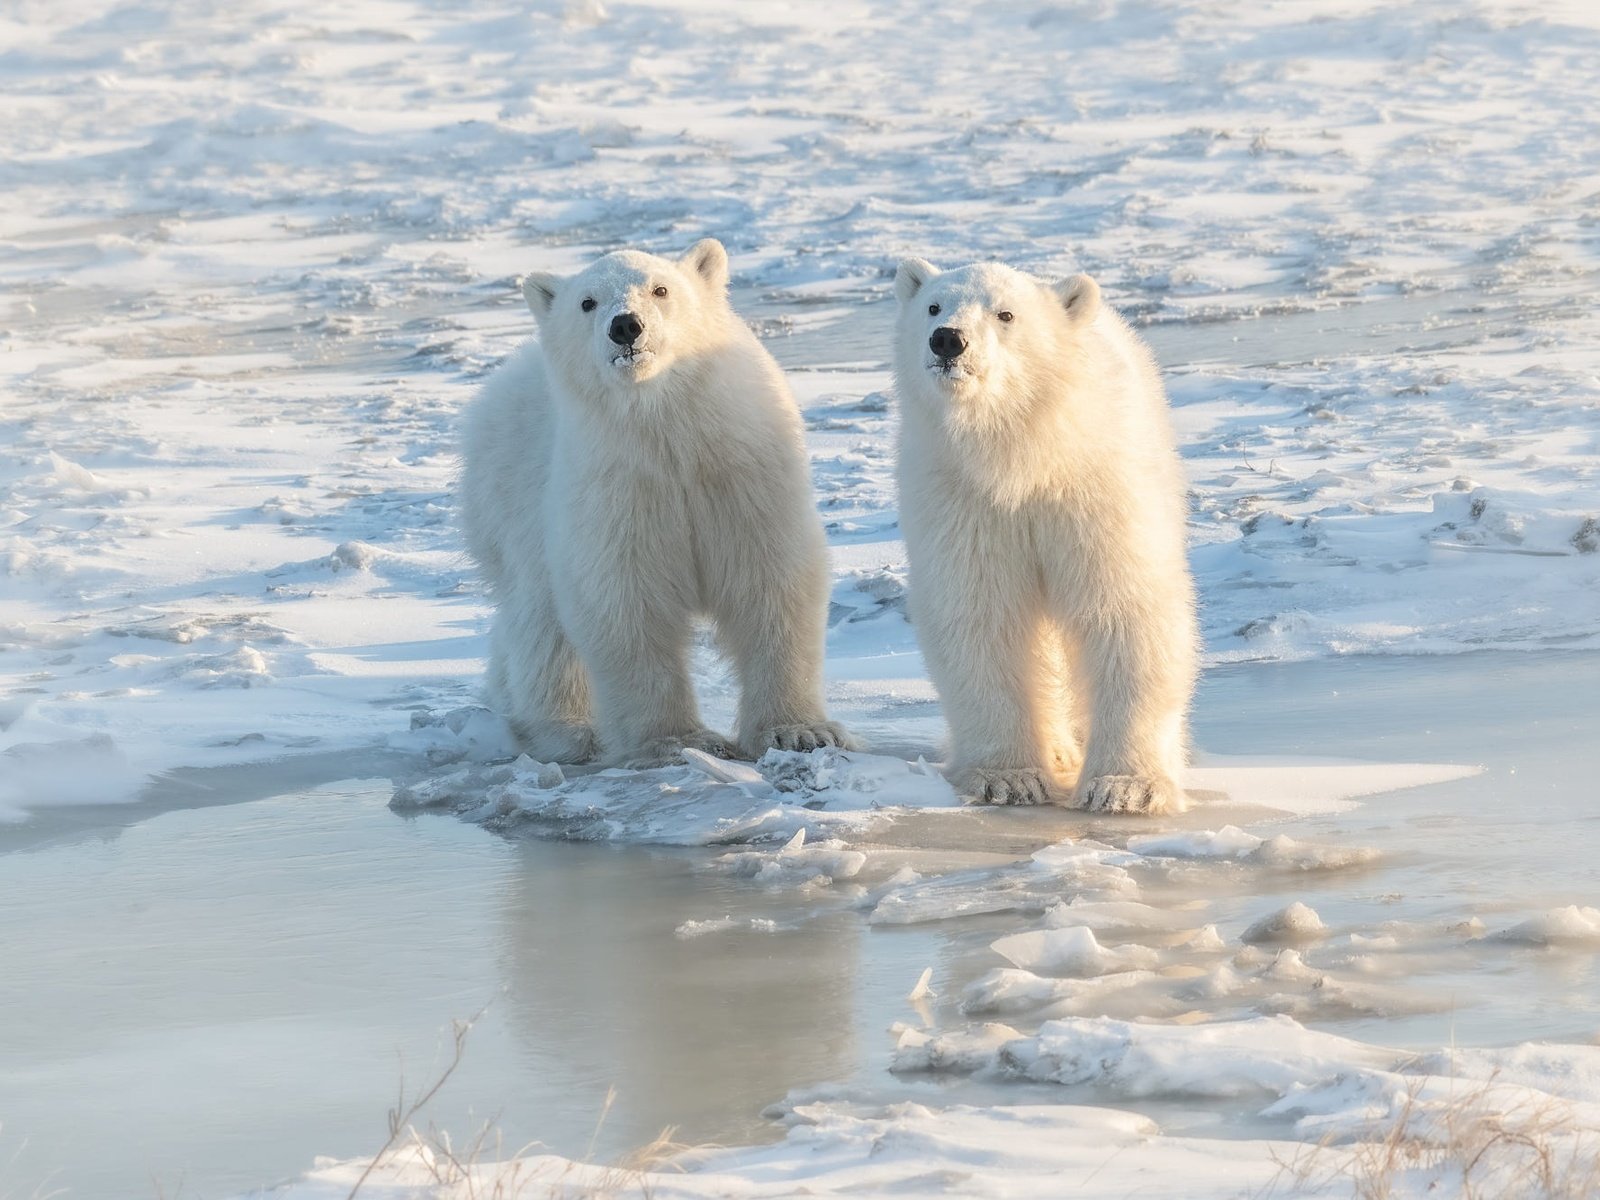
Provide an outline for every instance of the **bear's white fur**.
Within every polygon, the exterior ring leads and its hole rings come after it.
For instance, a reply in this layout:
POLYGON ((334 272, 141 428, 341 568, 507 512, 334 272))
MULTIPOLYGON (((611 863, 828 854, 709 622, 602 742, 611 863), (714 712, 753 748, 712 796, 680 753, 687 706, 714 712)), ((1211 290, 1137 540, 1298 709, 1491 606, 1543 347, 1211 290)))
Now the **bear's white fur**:
POLYGON ((490 701, 507 716, 528 752, 540 760, 581 761, 599 752, 607 762, 645 765, 671 761, 687 746, 725 756, 848 743, 846 734, 825 716, 820 685, 828 580, 824 543, 813 503, 798 411, 781 371, 728 303, 728 260, 722 244, 707 238, 677 261, 629 251, 606 255, 572 278, 530 274, 523 289, 542 335, 497 370, 467 414, 460 495, 466 539, 497 600, 487 681, 490 701), (736 744, 703 726, 687 669, 692 624, 698 616, 710 616, 741 684, 736 744), (644 329, 631 349, 607 336, 615 317, 635 316, 644 329))
POLYGON ((900 404, 899 484, 902 527, 910 556, 910 615, 953 733, 951 778, 961 793, 986 803, 1072 802, 1097 811, 1173 812, 1184 806, 1178 776, 1186 758, 1186 713, 1196 674, 1197 642, 1193 587, 1185 554, 1186 493, 1158 370, 1145 345, 1101 299, 1096 282, 1081 274, 1051 285, 999 264, 980 264, 942 273, 922 259, 907 259, 897 272, 896 386, 900 404), (939 329, 956 330, 966 347, 946 363, 931 347, 939 329))

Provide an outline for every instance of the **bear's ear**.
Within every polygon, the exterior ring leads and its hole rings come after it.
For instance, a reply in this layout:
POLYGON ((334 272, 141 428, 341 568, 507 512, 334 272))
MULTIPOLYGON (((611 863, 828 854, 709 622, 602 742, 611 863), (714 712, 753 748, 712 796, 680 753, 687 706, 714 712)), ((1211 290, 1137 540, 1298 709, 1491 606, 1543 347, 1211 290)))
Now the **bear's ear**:
POLYGON ((897 298, 902 304, 912 299, 926 282, 941 273, 927 260, 915 257, 909 257, 902 260, 898 266, 895 279, 895 290, 897 298))
POLYGON ((680 265, 700 276, 710 286, 716 289, 725 289, 729 279, 729 262, 725 247, 716 238, 706 238, 696 243, 680 260, 680 265))
POLYGON ((1052 285, 1058 300, 1073 324, 1086 324, 1092 321, 1098 313, 1100 305, 1100 289, 1095 280, 1086 274, 1077 274, 1061 280, 1052 285))
POLYGON ((560 277, 550 273, 532 272, 524 277, 522 284, 522 291, 528 305, 535 318, 541 321, 550 314, 557 290, 562 282, 560 277))

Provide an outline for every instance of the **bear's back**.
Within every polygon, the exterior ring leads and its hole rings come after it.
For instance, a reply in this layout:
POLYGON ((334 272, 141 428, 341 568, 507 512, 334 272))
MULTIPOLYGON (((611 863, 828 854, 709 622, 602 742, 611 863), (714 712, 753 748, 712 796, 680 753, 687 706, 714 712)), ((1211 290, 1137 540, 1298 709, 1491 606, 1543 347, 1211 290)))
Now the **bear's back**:
POLYGON ((550 399, 546 362, 540 344, 530 340, 494 371, 464 414, 461 445, 460 518, 470 552, 493 584, 501 572, 508 529, 539 523, 537 513, 549 469, 550 399))

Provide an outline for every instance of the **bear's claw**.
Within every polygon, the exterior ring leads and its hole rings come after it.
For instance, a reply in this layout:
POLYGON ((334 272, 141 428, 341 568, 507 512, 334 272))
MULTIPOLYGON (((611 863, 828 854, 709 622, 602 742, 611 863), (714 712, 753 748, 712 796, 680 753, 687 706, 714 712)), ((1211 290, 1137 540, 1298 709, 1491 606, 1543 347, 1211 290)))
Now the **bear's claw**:
POLYGON ((623 765, 630 769, 646 769, 681 763, 683 749, 688 748, 696 749, 718 758, 731 759, 740 757, 738 748, 731 740, 709 729, 699 729, 683 735, 656 738, 640 746, 627 757, 623 765))
POLYGON ((754 751, 757 757, 765 750, 808 751, 827 746, 850 750, 859 748, 859 743, 838 723, 830 721, 778 725, 765 728, 756 735, 754 751))
POLYGON ((1082 791, 1082 807, 1090 811, 1109 813, 1135 813, 1157 815, 1182 811, 1182 792, 1170 781, 1131 775, 1101 775, 1090 780, 1082 791))
POLYGON ((574 764, 587 762, 595 758, 600 750, 595 730, 588 724, 580 723, 511 719, 509 723, 520 749, 538 761, 574 764))
POLYGON ((971 803, 989 805, 1037 806, 1052 803, 1051 786, 1044 772, 1037 768, 971 768, 960 774, 956 782, 957 791, 971 803))

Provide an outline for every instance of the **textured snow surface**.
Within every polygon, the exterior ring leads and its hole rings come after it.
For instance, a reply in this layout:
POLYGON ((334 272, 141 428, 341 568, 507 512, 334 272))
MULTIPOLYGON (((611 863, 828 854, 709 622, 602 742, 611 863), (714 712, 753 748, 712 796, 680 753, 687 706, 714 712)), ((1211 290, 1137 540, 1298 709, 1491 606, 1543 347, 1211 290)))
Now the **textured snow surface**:
MULTIPOLYGON (((966 1049, 936 1064, 958 1070, 989 1068, 1107 1096, 1181 1095, 1255 1105, 1321 1146, 1300 1141, 1169 1136, 1148 1116, 1086 1104, 932 1108, 909 1102, 878 1106, 829 1101, 796 1105, 787 1111, 788 1137, 776 1146, 679 1154, 666 1170, 603 1169, 544 1154, 460 1168, 427 1146, 409 1146, 376 1171, 374 1194, 400 1198, 497 1194, 684 1197, 925 1196, 1125 1197, 1144 1193, 1204 1198, 1372 1195, 1373 1181, 1390 1197, 1590 1195, 1600 1106, 1570 1099, 1535 1046, 1518 1055, 1460 1051, 1423 1060, 1306 1030, 1285 1017, 1196 1028, 1138 1025, 1106 1020, 1055 1021, 1029 1039, 996 1025, 968 1037, 966 1049), (1360 1140, 1397 1121, 1409 1135, 1403 1149, 1386 1157, 1386 1145, 1360 1140), (1473 1163, 1470 1193, 1449 1154, 1487 1144, 1492 1153, 1473 1163), (1518 1152, 1523 1138, 1539 1140, 1550 1160, 1518 1152)), ((345 1195, 366 1167, 364 1163, 326 1163, 273 1195, 305 1200, 345 1195)), ((925 1068, 940 1053, 923 1041, 902 1042, 902 1056, 925 1068)))
MULTIPOLYGON (((932 1109, 913 1102, 875 1108, 814 1104, 795 1108, 789 1138, 775 1147, 692 1156, 693 1162, 647 1173, 581 1166, 553 1156, 479 1165, 469 1176, 453 1176, 432 1152, 411 1150, 369 1184, 370 1194, 397 1199, 488 1194, 497 1182, 507 1195, 654 1197, 659 1198, 825 1196, 1009 1196, 1057 1200, 1060 1196, 1123 1197, 1162 1178, 1185 1179, 1184 1195, 1192 1200, 1222 1200, 1246 1194, 1275 1179, 1271 1153, 1295 1154, 1293 1143, 1158 1140, 1159 1128, 1149 1118, 1105 1108, 1044 1106, 932 1109)), ((358 1179, 365 1164, 327 1164, 274 1195, 300 1200, 342 1199, 358 1179)))
MULTIPOLYGON (((795 374, 838 574, 829 662, 834 703, 856 721, 934 747, 939 726, 903 609, 904 566, 891 485, 887 283, 897 256, 913 251, 946 263, 995 255, 1040 272, 1095 271, 1112 301, 1144 325, 1166 364, 1193 487, 1192 540, 1211 660, 1593 644, 1600 635, 1595 201, 1600 182, 1591 75, 1600 35, 1586 5, 1314 3, 989 5, 939 19, 915 3, 431 5, 367 0, 326 11, 268 1, 20 3, 6 9, 0 92, 0 672, 0 812, 134 797, 150 773, 379 742, 404 730, 410 712, 451 712, 471 698, 481 666, 485 609, 452 528, 453 425, 474 381, 533 330, 512 286, 520 270, 571 267, 620 243, 671 252, 710 232, 733 250, 736 301, 795 374)), ((698 667, 710 710, 726 719, 731 686, 707 650, 698 667)))

